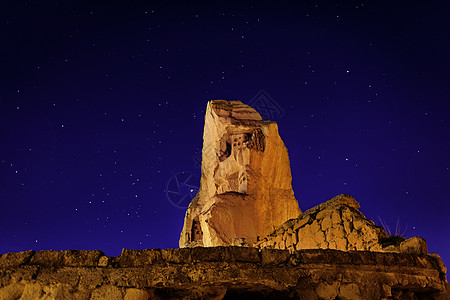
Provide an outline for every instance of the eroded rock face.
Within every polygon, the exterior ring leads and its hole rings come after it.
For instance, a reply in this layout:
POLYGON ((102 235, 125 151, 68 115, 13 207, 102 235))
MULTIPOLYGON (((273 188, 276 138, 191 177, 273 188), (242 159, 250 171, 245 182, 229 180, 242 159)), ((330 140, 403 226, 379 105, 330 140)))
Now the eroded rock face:
POLYGON ((446 269, 437 253, 430 255, 411 253, 385 253, 365 251, 310 250, 292 251, 246 247, 195 247, 197 248, 169 249, 124 250, 118 257, 106 257, 101 251, 50 251, 11 253, 0 255, 0 300, 29 299, 53 300, 68 299, 81 300, 108 299, 126 300, 163 299, 434 299, 448 299, 446 276, 446 269), (107 264, 101 261, 108 258, 107 264))
POLYGON ((189 205, 179 243, 180 247, 235 245, 251 245, 287 220, 298 216, 301 212, 292 190, 290 166, 287 150, 278 133, 278 128, 275 122, 263 121, 258 113, 252 108, 238 101, 215 100, 208 103, 205 120, 202 155, 202 174, 199 192, 189 205))
POLYGON ((383 251, 383 246, 380 242, 389 237, 382 227, 375 225, 373 221, 366 219, 364 215, 358 210, 359 204, 354 198, 348 195, 342 194, 328 201, 306 211, 295 219, 289 220, 255 245, 262 248, 288 249, 290 250, 313 249, 332 249, 348 251, 349 250, 360 250, 383 251))

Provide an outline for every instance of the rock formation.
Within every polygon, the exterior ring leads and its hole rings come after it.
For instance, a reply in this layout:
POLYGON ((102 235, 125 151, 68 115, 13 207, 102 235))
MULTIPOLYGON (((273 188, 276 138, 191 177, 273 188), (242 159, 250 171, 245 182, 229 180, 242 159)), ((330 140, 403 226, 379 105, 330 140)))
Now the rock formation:
POLYGON ((270 249, 259 249, 251 247, 195 247, 197 248, 169 249, 123 250, 121 256, 109 257, 97 250, 91 251, 74 250, 7 253, 0 256, 0 300, 89 300, 107 299, 112 300, 181 299, 380 299, 448 299, 449 295, 446 291, 445 268, 439 256, 407 253, 388 253, 361 251, 342 251, 321 249, 293 251, 270 249))
POLYGON ((419 237, 407 239, 389 236, 359 211, 359 205, 350 195, 340 195, 301 214, 292 190, 290 169, 287 151, 278 133, 276 123, 262 120, 255 110, 237 101, 209 101, 205 121, 201 185, 200 190, 189 206, 180 240, 180 249, 123 250, 120 256, 110 257, 98 250, 89 251, 81 250, 55 251, 50 250, 0 254, 0 300, 116 299, 121 300, 168 299, 413 299, 450 299, 449 287, 446 278, 447 269, 438 254, 429 254, 425 240, 419 237), (250 247, 236 247, 231 244, 250 247))
POLYGON ((180 247, 235 245, 253 244, 289 219, 297 217, 301 212, 292 190, 290 165, 287 150, 278 133, 278 128, 275 122, 263 121, 258 113, 252 108, 238 101, 215 100, 208 102, 204 128, 200 190, 191 202, 187 210, 179 242, 180 247))
POLYGON ((354 198, 349 195, 342 194, 328 201, 306 211, 296 218, 287 221, 255 245, 256 247, 265 248, 294 250, 311 249, 332 249, 346 251, 353 250, 362 251, 403 252, 421 254, 428 254, 427 247, 425 240, 419 237, 414 237, 407 240, 399 236, 392 238, 386 233, 382 227, 375 225, 373 221, 366 219, 364 215, 358 210, 359 204, 354 198))

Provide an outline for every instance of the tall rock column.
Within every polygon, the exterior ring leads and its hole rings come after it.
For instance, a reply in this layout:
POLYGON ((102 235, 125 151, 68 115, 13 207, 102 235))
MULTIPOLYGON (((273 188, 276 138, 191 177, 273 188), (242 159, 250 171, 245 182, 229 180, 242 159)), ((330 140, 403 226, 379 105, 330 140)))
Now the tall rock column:
POLYGON ((298 217, 301 212, 292 190, 290 165, 287 150, 278 133, 278 127, 275 122, 263 120, 257 111, 239 101, 216 100, 208 102, 204 127, 200 190, 187 209, 179 243, 180 247, 233 245, 240 241, 252 245, 289 219, 298 217))

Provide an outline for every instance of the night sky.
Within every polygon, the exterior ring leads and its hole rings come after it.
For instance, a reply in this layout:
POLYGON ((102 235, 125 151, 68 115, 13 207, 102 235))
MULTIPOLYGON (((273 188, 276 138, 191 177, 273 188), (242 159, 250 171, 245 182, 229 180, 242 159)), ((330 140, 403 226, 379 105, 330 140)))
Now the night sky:
POLYGON ((404 237, 421 236, 427 240, 429 252, 438 252, 450 267, 450 5, 446 0, 429 4, 423 1, 318 1, 255 3, 251 4, 126 1, 0 1, 0 252, 51 249, 100 249, 110 256, 119 255, 122 248, 177 248, 187 204, 198 188, 204 119, 207 101, 215 99, 240 100, 259 110, 263 117, 274 120, 289 151, 295 195, 302 212, 341 193, 351 194, 360 203, 362 213, 380 225, 380 218, 394 233, 397 222, 404 237))

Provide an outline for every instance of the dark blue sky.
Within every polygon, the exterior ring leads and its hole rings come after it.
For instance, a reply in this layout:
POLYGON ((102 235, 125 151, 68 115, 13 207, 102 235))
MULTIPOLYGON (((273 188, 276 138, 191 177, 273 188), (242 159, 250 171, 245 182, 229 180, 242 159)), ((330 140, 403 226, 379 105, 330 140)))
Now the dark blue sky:
POLYGON ((378 216, 394 230, 398 219, 406 237, 418 235, 426 239, 430 252, 438 252, 450 266, 450 90, 450 8, 446 0, 430 4, 407 1, 314 1, 241 4, 132 1, 134 3, 71 1, 1 1, 0 13, 0 252, 49 249, 101 249, 109 255, 119 255, 122 248, 160 248, 177 247, 185 210, 184 203, 173 205, 174 180, 192 174, 193 190, 198 183, 200 170, 196 161, 201 153, 204 115, 207 101, 213 99, 239 100, 249 104, 261 90, 265 99, 278 108, 273 117, 290 154, 295 195, 303 211, 342 193, 348 193, 361 203, 361 212, 379 224, 378 216))

